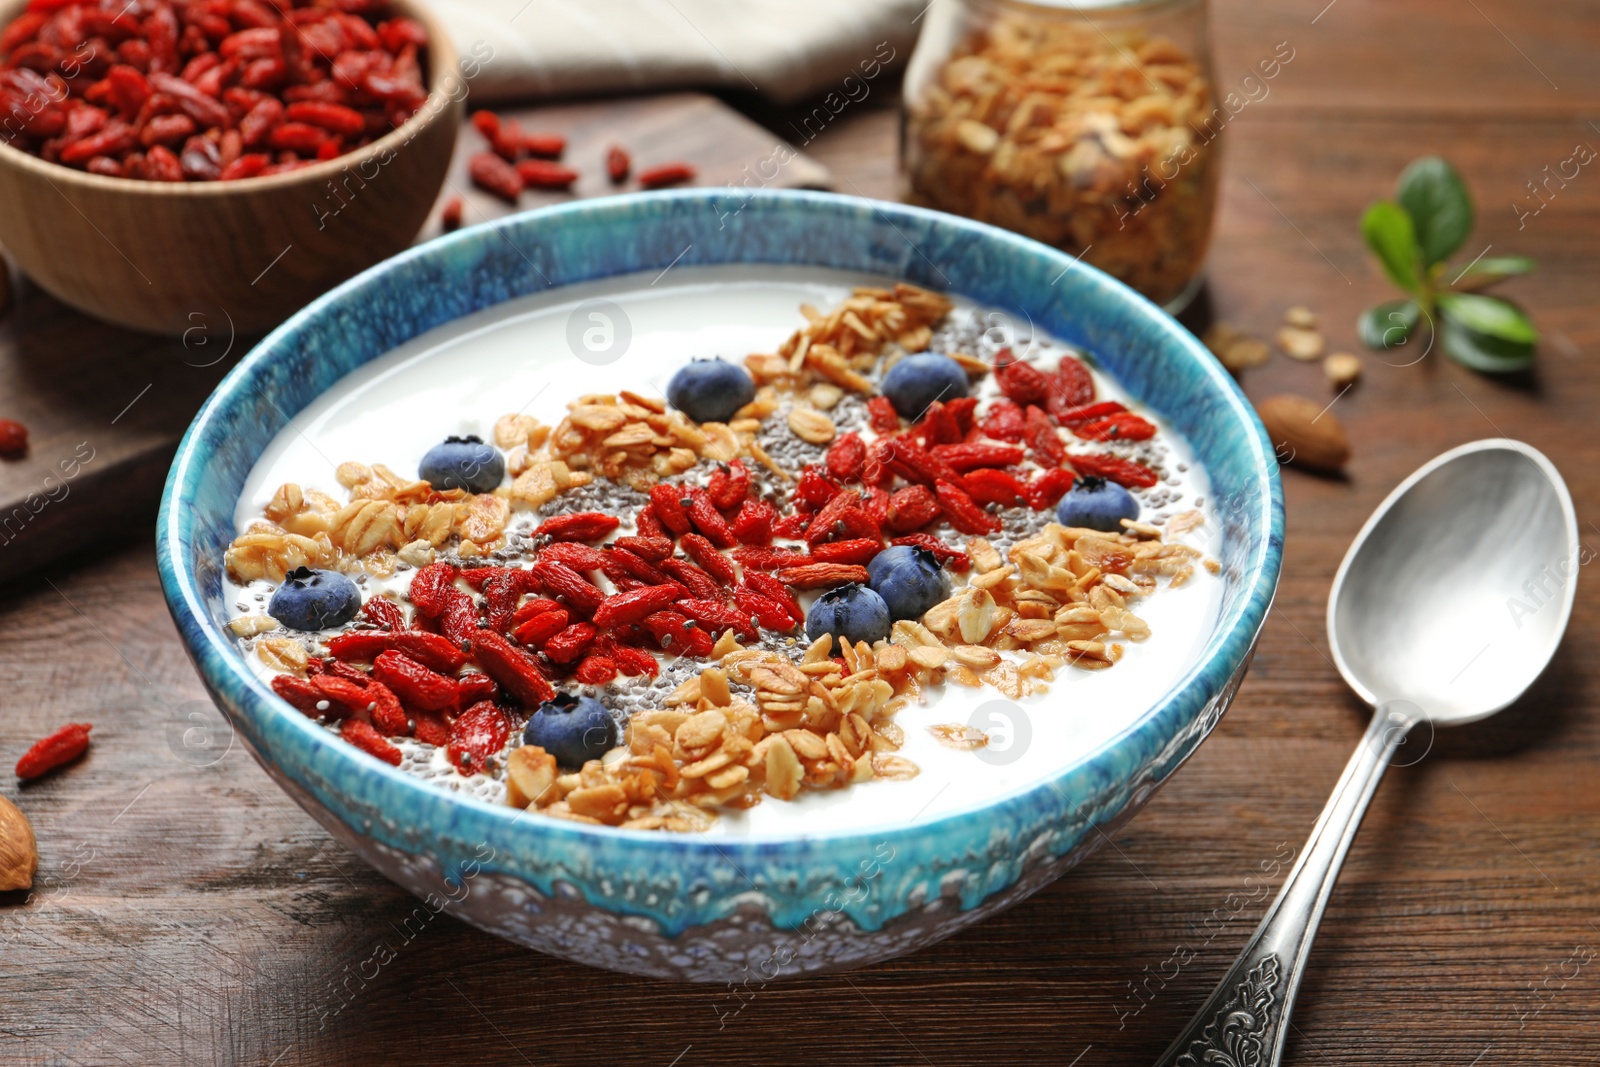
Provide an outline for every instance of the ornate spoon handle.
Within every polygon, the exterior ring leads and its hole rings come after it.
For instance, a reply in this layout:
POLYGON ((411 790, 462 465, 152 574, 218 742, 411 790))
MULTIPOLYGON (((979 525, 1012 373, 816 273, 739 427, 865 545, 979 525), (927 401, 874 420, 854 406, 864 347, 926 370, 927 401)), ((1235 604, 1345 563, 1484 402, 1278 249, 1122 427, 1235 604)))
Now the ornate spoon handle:
POLYGON ((1410 710, 1387 705, 1376 712, 1280 892, 1244 950, 1189 1025, 1158 1060, 1155 1067, 1277 1067, 1287 1038, 1289 1016, 1314 936, 1344 858, 1369 803, 1394 752, 1418 718, 1410 710))

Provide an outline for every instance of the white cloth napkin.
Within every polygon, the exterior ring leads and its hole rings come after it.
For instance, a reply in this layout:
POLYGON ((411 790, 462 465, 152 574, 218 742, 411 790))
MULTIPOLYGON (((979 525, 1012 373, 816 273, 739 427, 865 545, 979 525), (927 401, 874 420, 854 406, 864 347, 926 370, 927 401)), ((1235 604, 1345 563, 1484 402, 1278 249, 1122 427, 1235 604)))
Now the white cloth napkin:
POLYGON ((480 68, 470 80, 474 97, 482 101, 690 87, 714 87, 756 92, 780 104, 841 88, 842 80, 906 61, 928 0, 434 0, 435 8, 451 30, 463 57, 478 56, 480 68), (493 53, 484 61, 485 44, 493 53))

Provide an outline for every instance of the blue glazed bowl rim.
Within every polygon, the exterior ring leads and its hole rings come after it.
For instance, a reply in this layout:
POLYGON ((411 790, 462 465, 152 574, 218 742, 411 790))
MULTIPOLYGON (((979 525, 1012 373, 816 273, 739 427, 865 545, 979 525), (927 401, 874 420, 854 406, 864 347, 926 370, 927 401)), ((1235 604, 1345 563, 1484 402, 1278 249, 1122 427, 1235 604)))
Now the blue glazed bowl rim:
MULTIPOLYGON (((1263 427, 1236 382, 1189 332, 1148 299, 1097 269, 1044 244, 986 224, 921 208, 837 194, 787 190, 739 190, 737 201, 747 211, 752 202, 787 204, 790 210, 836 216, 869 211, 894 226, 942 227, 1016 255, 1051 258, 1062 272, 1077 272, 1096 298, 1122 305, 1124 313, 1159 331, 1223 394, 1226 416, 1242 422, 1260 480, 1259 543, 1239 578, 1248 588, 1179 681, 1141 715, 1104 744, 1041 780, 984 803, 908 824, 745 838, 714 838, 587 825, 551 817, 523 818, 527 813, 434 785, 360 752, 282 701, 249 670, 233 636, 214 623, 184 550, 183 533, 192 516, 185 504, 204 476, 203 444, 207 428, 251 390, 254 376, 325 316, 355 299, 389 271, 499 237, 509 241, 506 231, 537 224, 581 226, 590 213, 638 211, 655 202, 697 202, 715 213, 722 189, 688 189, 597 198, 515 213, 417 245, 365 271, 319 297, 266 336, 224 377, 187 429, 169 471, 157 520, 157 565, 169 609, 201 676, 213 693, 231 697, 264 734, 257 756, 277 764, 272 739, 294 743, 306 764, 360 778, 391 811, 423 812, 460 833, 469 824, 474 838, 504 840, 520 822, 523 834, 560 844, 642 856, 664 848, 678 856, 764 859, 795 847, 833 846, 843 853, 878 842, 927 837, 959 841, 982 840, 986 822, 1042 802, 1069 816, 1068 781, 1158 728, 1160 749, 1194 720, 1175 721, 1175 707, 1190 702, 1199 716, 1207 693, 1216 693, 1241 672, 1275 594, 1281 563, 1284 501, 1275 456, 1263 427)), ((723 263, 766 261, 728 258, 723 263)))

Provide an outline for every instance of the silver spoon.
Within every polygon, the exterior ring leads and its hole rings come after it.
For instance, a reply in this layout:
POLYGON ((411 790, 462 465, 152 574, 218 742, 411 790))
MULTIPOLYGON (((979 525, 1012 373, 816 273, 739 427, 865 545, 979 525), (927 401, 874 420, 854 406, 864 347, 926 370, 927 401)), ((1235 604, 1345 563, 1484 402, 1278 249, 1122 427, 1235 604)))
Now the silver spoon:
POLYGON ((1376 712, 1274 903, 1242 953, 1188 1027, 1157 1061, 1157 1067, 1277 1067, 1289 1032, 1289 1016, 1314 936, 1344 857, 1386 767, 1416 724, 1451 725, 1480 720, 1508 706, 1528 688, 1549 662, 1567 625, 1581 563, 1576 518, 1568 489, 1549 459, 1525 443, 1496 438, 1454 448, 1421 467, 1390 494, 1358 533, 1333 582, 1326 621, 1334 660, 1347 682, 1376 712))

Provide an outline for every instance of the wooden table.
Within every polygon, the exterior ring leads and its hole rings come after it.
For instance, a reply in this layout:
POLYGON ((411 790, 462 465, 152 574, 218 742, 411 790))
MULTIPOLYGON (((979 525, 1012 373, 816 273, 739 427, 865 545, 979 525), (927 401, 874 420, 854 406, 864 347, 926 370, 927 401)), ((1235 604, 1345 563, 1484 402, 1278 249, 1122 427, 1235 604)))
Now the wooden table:
MULTIPOLYGON (((1538 256, 1540 273, 1509 288, 1533 312, 1547 337, 1535 372, 1519 382, 1488 381, 1436 355, 1398 368, 1367 356, 1367 378, 1334 406, 1356 444, 1347 479, 1285 473, 1289 527, 1283 583, 1250 676, 1219 730, 1114 844, 1029 901, 921 954, 845 976, 769 986, 719 1028, 730 994, 617 976, 547 959, 442 918, 367 982, 350 977, 413 902, 334 843, 229 740, 180 648, 159 593, 148 531, 129 528, 116 548, 10 587, 0 607, 0 757, 66 720, 94 720, 97 742, 88 763, 19 793, 42 839, 43 869, 33 898, 0 900, 0 1061, 9 1064, 653 1064, 848 1063, 1138 1065, 1150 1063, 1214 983, 1264 911, 1261 866, 1300 846, 1364 723, 1328 658, 1321 616, 1334 567, 1366 514, 1408 471, 1450 445, 1503 433, 1545 449, 1570 481, 1587 545, 1600 549, 1600 374, 1593 308, 1600 271, 1600 177, 1585 169, 1518 231, 1526 183, 1585 143, 1598 144, 1600 14, 1574 0, 1531 6, 1502 1, 1220 0, 1214 15, 1219 83, 1230 85, 1287 39, 1296 58, 1232 123, 1209 297, 1218 316, 1266 335, 1292 303, 1319 310, 1333 346, 1355 350, 1354 316, 1387 291, 1357 237, 1356 218, 1414 155, 1444 151, 1463 168, 1479 203, 1478 243, 1538 256), (180 759, 184 729, 214 730, 214 759, 180 759)), ((1416 765, 1393 771, 1373 806, 1331 902, 1294 1018, 1289 1061, 1309 1065, 1571 1064, 1600 1062, 1600 800, 1593 769, 1600 752, 1600 591, 1586 572, 1564 649, 1526 700, 1492 721, 1438 736, 1416 765)), ((895 117, 891 90, 878 86, 807 147, 851 192, 892 196, 895 117)), ((1279 358, 1245 381, 1250 394, 1323 391, 1316 369, 1279 358)), ((758 114, 780 132, 790 114, 758 114)))

